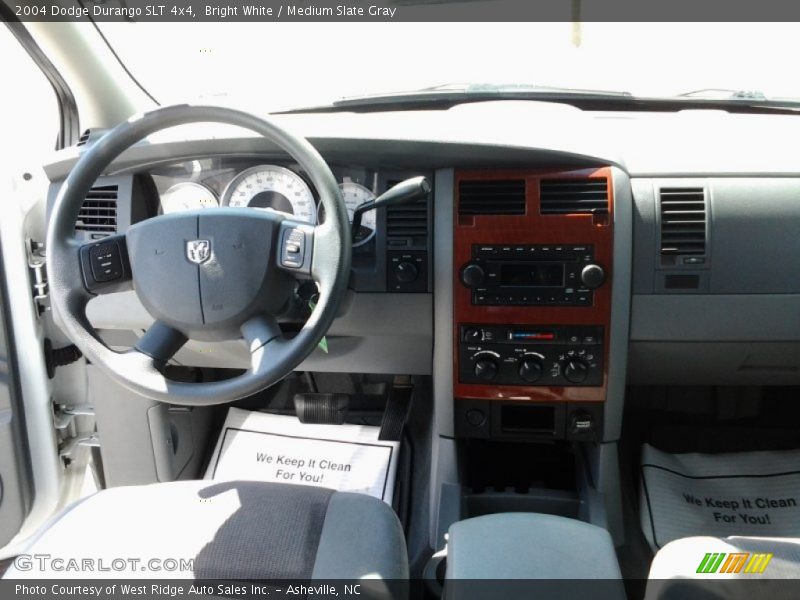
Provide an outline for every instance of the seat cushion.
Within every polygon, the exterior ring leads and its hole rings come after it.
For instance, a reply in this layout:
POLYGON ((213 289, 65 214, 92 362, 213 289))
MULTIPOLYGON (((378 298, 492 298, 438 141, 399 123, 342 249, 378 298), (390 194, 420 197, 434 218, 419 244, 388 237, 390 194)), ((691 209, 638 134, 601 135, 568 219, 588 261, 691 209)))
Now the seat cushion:
POLYGON ((651 564, 646 599, 651 600, 658 598, 679 598, 689 600, 693 598, 748 598, 759 597, 779 598, 786 597, 787 584, 775 580, 794 580, 792 597, 800 597, 800 539, 732 536, 724 538, 705 536, 697 536, 678 539, 667 544, 659 550, 651 564))
POLYGON ((6 574, 5 578, 124 577, 226 579, 254 579, 359 578, 404 579, 409 576, 403 532, 395 513, 384 503, 367 495, 339 492, 321 488, 261 482, 225 482, 191 481, 106 489, 66 509, 45 528, 6 574))

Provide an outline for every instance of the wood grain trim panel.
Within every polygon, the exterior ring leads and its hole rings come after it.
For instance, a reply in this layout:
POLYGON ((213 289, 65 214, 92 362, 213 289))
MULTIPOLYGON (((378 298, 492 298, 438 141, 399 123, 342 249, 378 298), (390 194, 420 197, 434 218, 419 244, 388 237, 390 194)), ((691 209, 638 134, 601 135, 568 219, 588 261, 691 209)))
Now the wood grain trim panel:
POLYGON ((453 331, 455 352, 453 359, 454 393, 456 398, 527 401, 605 401, 608 382, 609 365, 613 359, 609 354, 613 253, 613 225, 614 193, 611 168, 599 168, 566 171, 506 170, 460 170, 455 173, 454 226, 454 312, 453 331), (538 325, 599 325, 605 328, 604 344, 603 381, 602 386, 580 387, 520 386, 460 383, 458 373, 459 347, 459 324, 467 323, 538 325), (471 292, 459 280, 461 267, 471 259, 472 244, 561 244, 568 245, 593 244, 595 248, 595 261, 606 270, 606 283, 594 291, 594 305, 585 307, 509 306, 476 306, 471 304, 471 292), (570 179, 603 178, 608 181, 609 215, 540 215, 539 181, 547 179, 570 179), (462 181, 520 179, 526 182, 525 215, 485 215, 462 217, 458 215, 459 189, 462 181))

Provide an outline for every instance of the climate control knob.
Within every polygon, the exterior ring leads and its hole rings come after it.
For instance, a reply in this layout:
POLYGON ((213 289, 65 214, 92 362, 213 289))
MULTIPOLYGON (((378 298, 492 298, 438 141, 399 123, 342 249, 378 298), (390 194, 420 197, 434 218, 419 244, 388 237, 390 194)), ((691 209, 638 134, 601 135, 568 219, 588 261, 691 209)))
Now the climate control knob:
POLYGON ((468 263, 461 271, 461 281, 466 287, 473 288, 477 287, 483 284, 485 280, 485 271, 481 265, 474 263, 468 263))
POLYGON ((582 270, 580 276, 581 282, 583 286, 589 289, 595 289, 601 286, 605 280, 605 271, 600 265, 594 264, 588 264, 582 270))
POLYGON ((579 384, 584 382, 588 378, 589 372, 589 366, 583 359, 577 358, 570 358, 563 363, 562 367, 564 376, 569 382, 579 384))
POLYGON ((518 372, 521 379, 529 383, 533 383, 539 380, 543 373, 543 365, 541 359, 534 357, 526 357, 520 362, 518 372))
POLYGON ((479 378, 485 381, 491 381, 497 375, 498 367, 496 361, 490 358, 481 358, 474 362, 474 374, 479 378))

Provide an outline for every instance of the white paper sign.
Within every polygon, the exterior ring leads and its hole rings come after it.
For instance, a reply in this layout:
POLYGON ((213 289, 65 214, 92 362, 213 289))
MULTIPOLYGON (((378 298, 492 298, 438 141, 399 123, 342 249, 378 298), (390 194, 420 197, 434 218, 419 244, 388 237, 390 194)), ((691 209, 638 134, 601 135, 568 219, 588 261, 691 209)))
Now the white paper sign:
POLYGON ((717 536, 800 537, 800 458, 800 450, 743 452, 714 454, 687 453, 671 455, 645 443, 642 454, 641 520, 645 536, 656 549, 675 539, 704 535, 717 536))
POLYGON ((223 480, 253 480, 324 487, 342 491, 366 493, 391 504, 399 443, 378 440, 379 428, 356 425, 313 425, 300 423, 295 417, 253 412, 232 408, 228 413, 222 432, 206 474, 206 479, 223 480))

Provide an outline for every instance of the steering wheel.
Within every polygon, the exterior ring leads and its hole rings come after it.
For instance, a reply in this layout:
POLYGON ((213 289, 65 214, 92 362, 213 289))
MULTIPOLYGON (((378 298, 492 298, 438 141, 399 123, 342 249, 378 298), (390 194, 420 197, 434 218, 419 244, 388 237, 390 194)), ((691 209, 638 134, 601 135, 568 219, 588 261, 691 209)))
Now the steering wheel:
POLYGON ((178 405, 202 406, 231 402, 267 388, 292 372, 315 348, 328 329, 347 290, 351 264, 350 228, 346 208, 333 174, 319 153, 304 139, 287 132, 269 120, 227 108, 183 105, 156 109, 116 126, 82 155, 61 187, 52 211, 47 234, 47 263, 52 307, 68 337, 90 360, 123 386, 150 399, 178 405), (126 232, 89 243, 79 243, 74 234, 78 213, 92 185, 118 155, 150 134, 170 127, 197 122, 214 122, 247 128, 276 144, 301 166, 318 192, 325 214, 325 223, 314 226, 277 212, 227 207, 211 208, 157 216, 131 226, 126 232), (162 368, 188 339, 211 341, 243 339, 251 354, 251 365, 243 374, 223 381, 188 383, 168 379, 162 368), (86 305, 93 296, 132 289, 155 321, 133 348, 119 353, 106 346, 86 317, 86 305), (287 338, 280 329, 277 318, 290 302, 298 279, 316 282, 320 299, 298 334, 287 338))

